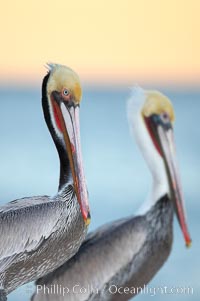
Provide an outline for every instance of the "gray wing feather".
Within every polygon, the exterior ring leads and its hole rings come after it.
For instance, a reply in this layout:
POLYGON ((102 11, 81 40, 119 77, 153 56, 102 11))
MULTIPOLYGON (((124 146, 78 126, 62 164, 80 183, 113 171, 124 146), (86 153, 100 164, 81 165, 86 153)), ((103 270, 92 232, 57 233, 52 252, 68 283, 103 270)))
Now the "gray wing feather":
MULTIPOLYGON (((110 300, 108 299, 103 299, 104 288, 113 278, 117 274, 131 261, 136 253, 138 253, 146 238, 145 226, 141 226, 141 223, 138 223, 138 217, 135 218, 132 217, 126 218, 107 224, 88 234, 86 239, 74 257, 56 270, 37 281, 37 285, 45 285, 50 288, 52 284, 58 284, 63 287, 67 286, 70 290, 70 294, 66 297, 70 301, 79 300, 105 300, 110 300), (94 288, 94 292, 87 291, 86 294, 74 295, 73 288, 75 284, 80 284, 80 287, 87 287, 89 285, 94 288), (102 295, 98 294, 96 299, 96 287, 102 295)), ((40 293, 32 296, 32 301, 46 300, 44 294, 40 293)), ((48 301, 55 300, 53 297, 48 296, 48 301)), ((65 300, 65 297, 60 297, 60 300, 65 300)))
POLYGON ((100 227, 96 230, 87 234, 86 238, 82 245, 83 246, 85 246, 91 244, 96 244, 94 243, 102 238, 105 238, 105 235, 109 235, 118 227, 128 220, 130 218, 125 218, 112 222, 108 223, 100 227))
POLYGON ((27 251, 28 252, 32 251, 37 248, 41 244, 43 240, 49 237, 55 229, 61 213, 59 209, 61 205, 61 201, 57 200, 51 201, 50 197, 44 196, 42 197, 26 198, 19 200, 11 202, 0 208, 0 269, 1 271, 3 266, 9 264, 10 257, 12 257, 19 253, 27 251))

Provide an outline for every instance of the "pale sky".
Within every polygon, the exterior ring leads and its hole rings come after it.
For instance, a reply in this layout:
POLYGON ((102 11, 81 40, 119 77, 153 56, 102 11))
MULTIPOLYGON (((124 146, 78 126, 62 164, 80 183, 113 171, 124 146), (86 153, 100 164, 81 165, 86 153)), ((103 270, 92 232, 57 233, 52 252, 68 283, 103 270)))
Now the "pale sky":
POLYGON ((200 0, 103 0, 99 1, 91 0, 55 0, 35 0, 31 1, 25 0, 2 1, 0 15, 0 34, 1 40, 0 63, 0 82, 13 80, 23 82, 32 82, 39 81, 44 74, 44 62, 53 62, 65 64, 76 70, 83 80, 93 83, 124 83, 132 81, 162 82, 167 83, 176 82, 191 85, 196 85, 200 83, 200 0))

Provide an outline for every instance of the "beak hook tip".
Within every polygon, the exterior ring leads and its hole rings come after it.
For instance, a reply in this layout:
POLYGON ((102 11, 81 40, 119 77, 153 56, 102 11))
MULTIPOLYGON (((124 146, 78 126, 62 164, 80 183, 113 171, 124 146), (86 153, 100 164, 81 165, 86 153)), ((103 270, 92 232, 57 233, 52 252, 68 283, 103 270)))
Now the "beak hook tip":
POLYGON ((186 247, 189 249, 192 245, 192 240, 190 240, 186 242, 186 247))
POLYGON ((89 211, 88 214, 85 220, 85 225, 88 226, 89 225, 91 221, 91 216, 89 211))

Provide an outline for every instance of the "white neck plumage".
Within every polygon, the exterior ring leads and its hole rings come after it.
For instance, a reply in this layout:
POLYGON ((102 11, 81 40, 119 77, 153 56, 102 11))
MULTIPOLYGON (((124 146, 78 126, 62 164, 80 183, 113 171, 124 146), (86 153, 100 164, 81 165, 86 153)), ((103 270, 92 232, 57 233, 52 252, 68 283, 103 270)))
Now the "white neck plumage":
POLYGON ((130 125, 131 132, 136 140, 137 143, 148 165, 152 175, 153 183, 151 191, 147 199, 143 205, 139 209, 138 214, 144 214, 162 197, 166 194, 169 194, 169 186, 165 168, 164 161, 156 149, 150 136, 145 124, 141 111, 145 101, 145 95, 143 90, 137 87, 137 88, 133 90, 132 95, 128 102, 128 117, 130 125))

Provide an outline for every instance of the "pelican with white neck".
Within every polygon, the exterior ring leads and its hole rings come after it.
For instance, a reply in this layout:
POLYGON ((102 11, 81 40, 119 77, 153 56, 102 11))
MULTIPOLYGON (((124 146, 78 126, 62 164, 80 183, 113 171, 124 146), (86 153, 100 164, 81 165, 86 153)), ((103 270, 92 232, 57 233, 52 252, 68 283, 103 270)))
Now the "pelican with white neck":
POLYGON ((68 262, 53 272, 37 281, 37 290, 31 301, 62 301, 66 300, 71 301, 95 300, 108 301, 128 300, 139 292, 138 288, 142 287, 151 280, 165 262, 170 254, 173 238, 173 216, 175 211, 183 233, 187 247, 192 242, 187 228, 183 200, 175 154, 173 135, 173 123, 175 118, 172 104, 167 97, 156 91, 146 91, 137 86, 133 90, 127 106, 130 128, 151 171, 153 182, 152 189, 149 197, 136 215, 113 222, 98 229, 87 237, 76 255, 68 262), (50 288, 57 285, 70 288, 67 296, 44 294, 46 288, 50 288), (89 285, 90 289, 81 293, 77 288, 85 288, 89 285))
POLYGON ((178 169, 177 165, 175 147, 173 133, 173 124, 175 120, 175 116, 173 107, 169 99, 164 95, 157 91, 145 91, 139 87, 132 89, 132 96, 128 102, 128 117, 131 131, 133 134, 147 163, 152 174, 153 183, 151 192, 147 200, 139 210, 139 213, 143 214, 147 212, 160 198, 166 194, 172 200, 185 240, 187 246, 190 246, 190 237, 186 226, 185 217, 184 201, 180 182, 178 169))

